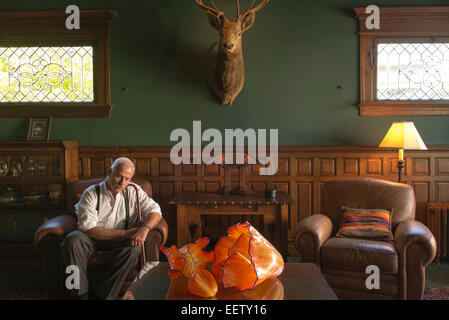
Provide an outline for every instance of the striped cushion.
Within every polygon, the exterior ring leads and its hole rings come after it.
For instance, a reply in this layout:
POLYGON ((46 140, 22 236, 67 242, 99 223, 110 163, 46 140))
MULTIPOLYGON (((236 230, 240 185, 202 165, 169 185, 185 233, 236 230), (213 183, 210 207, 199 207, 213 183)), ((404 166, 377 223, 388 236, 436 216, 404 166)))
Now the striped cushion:
POLYGON ((392 212, 384 209, 359 209, 342 207, 343 217, 340 229, 336 236, 339 237, 348 237, 363 238, 373 240, 394 240, 391 230, 391 220, 392 212))

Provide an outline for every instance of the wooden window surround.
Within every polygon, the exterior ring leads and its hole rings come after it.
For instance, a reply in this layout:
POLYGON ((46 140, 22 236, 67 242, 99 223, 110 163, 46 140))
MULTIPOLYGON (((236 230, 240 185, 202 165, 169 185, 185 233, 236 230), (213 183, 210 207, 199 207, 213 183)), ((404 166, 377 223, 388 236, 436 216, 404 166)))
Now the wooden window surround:
POLYGON ((111 20, 115 18, 117 13, 111 10, 96 10, 80 11, 80 29, 74 29, 70 30, 66 28, 66 19, 70 16, 62 11, 6 11, 0 12, 0 46, 93 46, 93 64, 94 102, 76 102, 72 103, 60 102, 28 102, 0 103, 0 117, 14 118, 35 117, 79 118, 108 117, 112 108, 110 96, 110 64, 109 41, 109 25, 111 20))
POLYGON ((360 101, 359 108, 361 116, 449 116, 449 100, 377 100, 376 96, 377 88, 377 46, 378 42, 390 43, 436 42, 442 42, 449 43, 449 7, 380 7, 380 29, 367 29, 365 21, 371 14, 365 13, 366 8, 353 8, 359 22, 360 54, 360 101))

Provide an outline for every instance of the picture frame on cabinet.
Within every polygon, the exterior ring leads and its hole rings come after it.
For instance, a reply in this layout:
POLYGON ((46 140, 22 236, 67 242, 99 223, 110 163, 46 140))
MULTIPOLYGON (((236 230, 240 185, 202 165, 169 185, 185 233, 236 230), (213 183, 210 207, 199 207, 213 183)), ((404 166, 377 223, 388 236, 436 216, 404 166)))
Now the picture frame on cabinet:
POLYGON ((36 142, 48 142, 49 140, 50 129, 51 123, 51 117, 46 117, 48 118, 30 118, 29 126, 28 131, 27 141, 36 142))

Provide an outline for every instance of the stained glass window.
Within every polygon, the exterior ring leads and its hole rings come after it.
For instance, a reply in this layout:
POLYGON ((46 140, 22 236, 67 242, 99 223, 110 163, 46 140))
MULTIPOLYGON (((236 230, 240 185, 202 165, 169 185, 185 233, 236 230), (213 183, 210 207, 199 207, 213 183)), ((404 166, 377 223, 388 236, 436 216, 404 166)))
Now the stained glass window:
POLYGON ((449 6, 422 6, 416 7, 408 6, 380 7, 379 25, 373 28, 370 22, 372 15, 363 7, 354 8, 359 24, 359 39, 360 91, 359 112, 360 116, 449 116, 449 6))
POLYGON ((449 43, 379 43, 377 47, 377 100, 449 100, 449 43))
POLYGON ((92 46, 70 47, 0 47, 0 103, 59 102, 94 102, 94 89, 93 50, 92 46))

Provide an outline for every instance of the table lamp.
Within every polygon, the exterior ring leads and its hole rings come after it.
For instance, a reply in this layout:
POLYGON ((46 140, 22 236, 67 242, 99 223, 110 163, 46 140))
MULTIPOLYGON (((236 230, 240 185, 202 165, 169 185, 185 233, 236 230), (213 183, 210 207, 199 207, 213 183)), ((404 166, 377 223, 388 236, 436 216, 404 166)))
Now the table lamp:
POLYGON ((387 148, 399 148, 399 157, 397 166, 398 168, 398 181, 402 183, 402 171, 404 167, 404 149, 419 150, 427 150, 427 148, 415 127, 413 122, 394 122, 378 147, 387 148))

